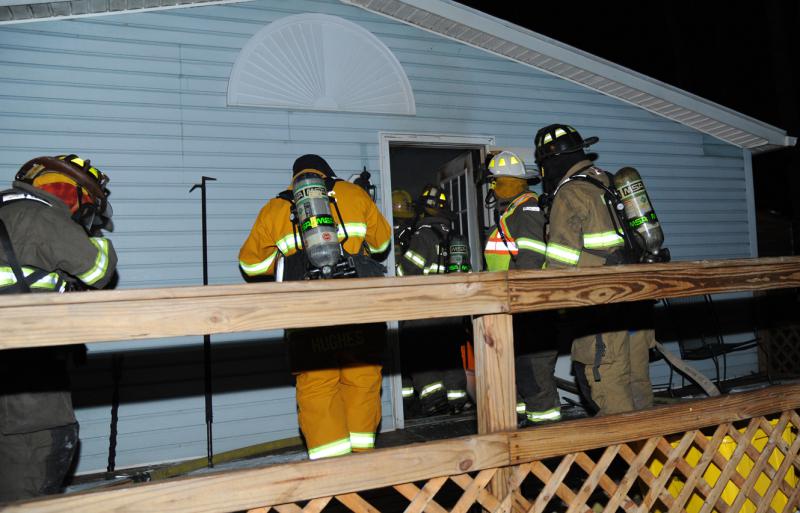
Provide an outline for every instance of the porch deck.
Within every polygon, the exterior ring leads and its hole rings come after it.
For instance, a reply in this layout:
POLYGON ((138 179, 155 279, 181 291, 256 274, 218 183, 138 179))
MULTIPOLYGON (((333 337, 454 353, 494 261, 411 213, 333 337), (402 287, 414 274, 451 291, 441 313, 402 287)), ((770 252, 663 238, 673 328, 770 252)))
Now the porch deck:
POLYGON ((476 505, 490 511, 637 511, 689 511, 696 506, 700 512, 796 511, 800 495, 797 479, 799 468, 800 385, 784 385, 611 416, 572 420, 528 429, 516 430, 511 313, 670 297, 686 297, 712 293, 800 287, 800 257, 639 265, 560 271, 515 272, 436 277, 135 290, 0 298, 0 319, 6 330, 0 349, 99 341, 307 326, 307 322, 291 315, 292 304, 312 308, 334 302, 350 314, 320 312, 313 325, 473 315, 479 404, 477 410, 478 435, 407 445, 321 461, 292 463, 214 473, 9 504, 6 511, 279 511, 334 511, 341 507, 357 512, 392 511, 468 511, 476 505), (373 490, 390 491, 391 502, 371 504, 373 490))

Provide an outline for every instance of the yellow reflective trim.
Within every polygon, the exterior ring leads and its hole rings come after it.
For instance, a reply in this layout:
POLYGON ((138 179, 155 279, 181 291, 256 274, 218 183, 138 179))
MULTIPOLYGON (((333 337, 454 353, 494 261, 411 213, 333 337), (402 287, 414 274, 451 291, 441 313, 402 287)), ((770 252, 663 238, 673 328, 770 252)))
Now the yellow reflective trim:
POLYGON ((523 249, 527 249, 541 254, 546 254, 547 247, 545 243, 534 239, 526 238, 518 238, 516 242, 519 248, 523 249))
POLYGON ((562 417, 561 416, 560 407, 558 407, 541 412, 526 411, 526 416, 530 422, 538 422, 558 420, 562 417))
POLYGON ((277 241, 276 244, 277 248, 285 255, 289 255, 291 251, 297 248, 302 249, 302 241, 300 235, 296 239, 294 233, 290 233, 277 241))
POLYGON ((375 444, 375 434, 362 432, 361 433, 355 432, 350 432, 350 441, 352 448, 362 449, 373 448, 375 444))
POLYGON ((547 258, 551 258, 558 261, 572 265, 577 265, 580 258, 580 252, 570 248, 553 243, 547 245, 546 254, 547 258))
POLYGON ((605 248, 619 246, 624 244, 624 239, 615 231, 607 231, 609 232, 595 233, 590 233, 584 234, 584 246, 590 249, 605 248))
POLYGON ((368 247, 371 253, 381 253, 387 249, 391 242, 392 241, 388 240, 386 242, 381 245, 377 247, 374 247, 368 244, 368 247))
MULTIPOLYGON (((75 157, 68 161, 77 165, 81 168, 85 168, 85 161, 79 157, 75 157)), ((91 165, 87 170, 91 173, 94 177, 99 179, 99 171, 91 165)), ((61 159, 64 160, 66 159, 61 159)))
POLYGON ((445 389, 442 382, 436 382, 426 386, 421 390, 419 395, 421 399, 439 390, 445 389))
POLYGON ((341 223, 337 228, 337 236, 339 239, 343 239, 345 229, 347 232, 348 236, 354 236, 364 238, 367 232, 367 225, 364 223, 345 223, 343 229, 341 223))
POLYGON ((420 255, 416 253, 411 250, 407 250, 403 257, 408 260, 416 266, 422 269, 425 267, 425 260, 420 255))
MULTIPOLYGON (((62 279, 56 272, 52 272, 45 275, 35 282, 28 286, 33 289, 54 290, 55 291, 62 279)), ((0 268, 0 287, 4 287, 16 284, 17 280, 12 268, 4 266, 0 268)), ((36 271, 29 267, 21 267, 23 276, 27 277, 36 271)))
POLYGON ((101 279, 106 273, 108 269, 109 259, 109 245, 107 239, 100 237, 93 237, 89 239, 93 245, 97 248, 98 252, 93 266, 86 272, 77 276, 82 282, 88 285, 92 285, 101 279))
POLYGON ((346 438, 320 446, 308 449, 309 459, 313 460, 317 459, 342 455, 347 454, 351 452, 351 443, 349 438, 346 438))
POLYGON ((239 263, 240 267, 245 274, 252 276, 265 273, 271 268, 274 261, 278 253, 276 250, 272 254, 262 261, 254 264, 248 264, 240 260, 239 263))

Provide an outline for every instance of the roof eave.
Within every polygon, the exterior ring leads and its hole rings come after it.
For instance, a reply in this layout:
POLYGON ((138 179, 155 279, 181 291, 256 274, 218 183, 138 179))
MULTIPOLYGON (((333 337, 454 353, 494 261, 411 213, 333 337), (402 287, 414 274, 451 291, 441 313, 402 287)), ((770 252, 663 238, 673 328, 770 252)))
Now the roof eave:
POLYGON ((783 130, 715 103, 541 35, 519 26, 449 0, 339 0, 345 3, 373 12, 537 69, 631 104, 719 139, 730 144, 759 153, 795 145, 797 141, 783 130))
POLYGON ((251 0, 66 0, 62 1, 36 0, 21 1, 17 0, 0 0, 0 25, 5 25, 34 22, 99 16, 132 12, 137 12, 172 9, 206 5, 237 3, 251 0))
MULTIPOLYGON (((796 145, 798 139, 789 136, 783 130, 664 83, 564 44, 514 24, 449 0, 339 0, 344 3, 361 8, 529 66, 631 104, 755 153, 762 153, 796 145)), ((0 0, 0 25, 7 24, 123 13, 250 1, 246 0, 69 0, 65 1, 31 0, 21 4, 18 0, 0 0)))

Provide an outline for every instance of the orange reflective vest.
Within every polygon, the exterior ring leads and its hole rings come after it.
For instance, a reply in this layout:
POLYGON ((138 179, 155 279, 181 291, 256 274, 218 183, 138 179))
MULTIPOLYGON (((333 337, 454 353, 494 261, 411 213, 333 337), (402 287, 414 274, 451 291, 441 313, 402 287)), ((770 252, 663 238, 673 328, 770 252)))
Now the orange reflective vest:
POLYGON ((499 226, 494 227, 484 249, 484 257, 489 271, 502 271, 510 269, 540 269, 544 261, 546 246, 544 241, 546 220, 543 213, 538 205, 538 198, 535 194, 528 192, 520 195, 511 202, 499 219, 499 226))

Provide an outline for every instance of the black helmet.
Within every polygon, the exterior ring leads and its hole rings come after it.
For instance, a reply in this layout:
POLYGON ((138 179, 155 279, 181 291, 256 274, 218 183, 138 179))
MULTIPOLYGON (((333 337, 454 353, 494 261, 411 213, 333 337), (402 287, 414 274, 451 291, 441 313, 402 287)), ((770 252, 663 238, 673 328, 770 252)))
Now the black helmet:
POLYGON ((446 194, 442 188, 436 185, 428 184, 424 188, 421 196, 419 200, 420 206, 431 213, 444 213, 449 211, 448 206, 448 199, 446 194))
POLYGON ((535 160, 539 165, 548 158, 566 153, 571 153, 579 151, 599 141, 598 137, 590 137, 584 140, 578 132, 571 126, 559 124, 553 124, 540 129, 537 133, 534 139, 535 160))

